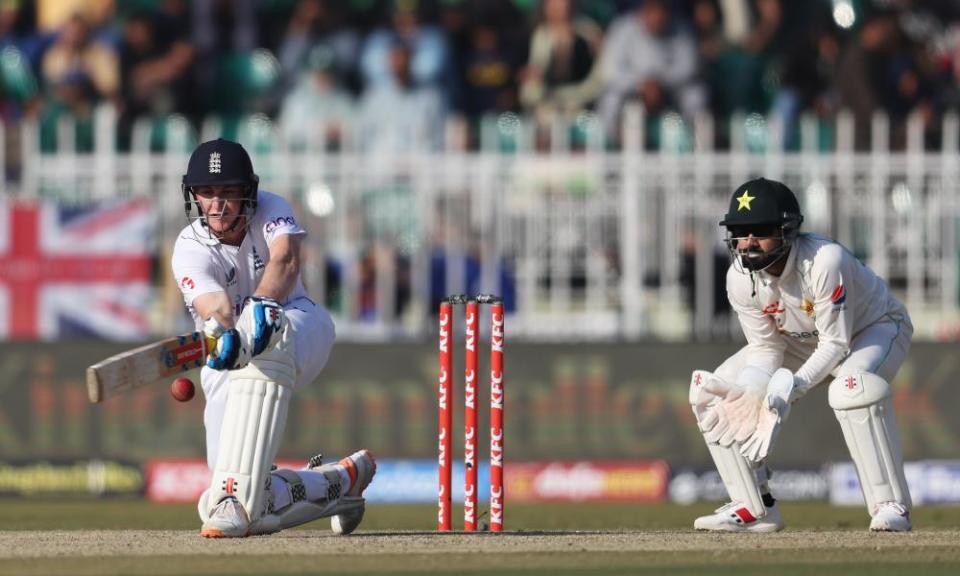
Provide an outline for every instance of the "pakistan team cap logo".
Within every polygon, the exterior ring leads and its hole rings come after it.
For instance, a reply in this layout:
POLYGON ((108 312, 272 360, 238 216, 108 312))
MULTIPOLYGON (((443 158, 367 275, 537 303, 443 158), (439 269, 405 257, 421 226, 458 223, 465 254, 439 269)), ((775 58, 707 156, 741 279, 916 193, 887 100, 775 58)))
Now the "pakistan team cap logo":
POLYGON ((209 173, 213 174, 217 174, 221 173, 221 160, 219 152, 211 152, 209 158, 209 173))
POLYGON ((741 196, 736 198, 738 202, 738 206, 737 211, 745 209, 749 211, 751 210, 751 202, 756 198, 749 195, 749 191, 745 190, 741 196))

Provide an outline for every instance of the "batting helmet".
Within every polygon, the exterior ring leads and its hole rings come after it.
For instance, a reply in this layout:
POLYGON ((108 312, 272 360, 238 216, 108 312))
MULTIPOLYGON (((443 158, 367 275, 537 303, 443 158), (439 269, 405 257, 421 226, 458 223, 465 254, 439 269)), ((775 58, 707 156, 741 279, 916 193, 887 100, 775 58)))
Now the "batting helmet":
POLYGON ((239 185, 244 186, 247 215, 253 215, 257 206, 257 194, 260 178, 254 173, 251 160, 243 146, 238 143, 220 138, 199 144, 188 161, 187 171, 182 178, 182 191, 187 217, 191 218, 192 208, 196 205, 199 214, 201 209, 192 197, 192 188, 202 186, 230 186, 239 185))
POLYGON ((736 261, 751 271, 763 270, 787 254, 790 247, 797 237, 803 219, 797 199, 793 192, 783 183, 763 178, 759 178, 747 182, 736 189, 731 199, 728 212, 719 224, 728 228, 728 246, 736 261), (766 230, 779 229, 782 242, 777 248, 765 254, 737 250, 737 239, 753 234, 758 237, 768 235, 766 230))

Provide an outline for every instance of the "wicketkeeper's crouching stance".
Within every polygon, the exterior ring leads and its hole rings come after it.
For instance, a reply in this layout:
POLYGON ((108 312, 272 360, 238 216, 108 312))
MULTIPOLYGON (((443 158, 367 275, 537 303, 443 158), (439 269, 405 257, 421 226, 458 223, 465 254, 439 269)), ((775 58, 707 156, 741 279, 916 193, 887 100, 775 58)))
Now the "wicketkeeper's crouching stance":
POLYGON ((704 530, 770 532, 783 529, 781 514, 767 484, 771 473, 764 462, 793 403, 830 376, 828 398, 838 420, 860 480, 871 521, 871 531, 910 531, 909 512, 911 505, 892 408, 890 384, 908 353, 913 329, 906 308, 890 294, 885 282, 834 240, 798 231, 803 218, 796 197, 786 185, 761 178, 745 183, 735 191, 722 226, 726 226, 733 262, 727 274, 727 295, 739 319, 748 344, 713 371, 693 371, 689 399, 711 455, 732 501, 710 515, 697 518, 693 527, 704 530))
POLYGON ((189 222, 177 239, 172 260, 174 275, 198 327, 218 341, 200 375, 206 401, 204 416, 206 430, 208 462, 213 470, 212 484, 202 495, 197 508, 203 522, 201 534, 207 537, 237 537, 274 532, 327 516, 335 533, 350 534, 361 523, 365 509, 363 494, 376 472, 375 459, 364 449, 333 464, 324 464, 315 456, 299 470, 275 469, 273 465, 285 427, 292 392, 316 379, 327 361, 335 336, 334 325, 327 311, 309 299, 300 277, 300 245, 305 232, 297 223, 289 204, 279 196, 258 189, 258 180, 246 151, 233 141, 218 140, 202 143, 192 154, 183 181, 183 197, 189 222))

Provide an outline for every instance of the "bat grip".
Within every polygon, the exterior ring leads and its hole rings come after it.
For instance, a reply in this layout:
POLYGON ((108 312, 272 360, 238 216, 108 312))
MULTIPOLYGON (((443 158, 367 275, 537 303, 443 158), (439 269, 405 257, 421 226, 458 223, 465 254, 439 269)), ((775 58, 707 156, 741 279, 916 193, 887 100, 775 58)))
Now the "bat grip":
POLYGON ((211 351, 215 350, 217 346, 217 338, 208 335, 204 335, 204 340, 205 346, 204 351, 204 355, 211 353, 211 351))

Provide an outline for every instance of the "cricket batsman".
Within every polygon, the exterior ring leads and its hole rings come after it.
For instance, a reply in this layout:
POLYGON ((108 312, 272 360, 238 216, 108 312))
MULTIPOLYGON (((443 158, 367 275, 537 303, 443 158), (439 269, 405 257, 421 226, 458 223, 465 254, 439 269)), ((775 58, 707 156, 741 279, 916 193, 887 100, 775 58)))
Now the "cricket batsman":
POLYGON ((191 155, 182 183, 182 194, 188 222, 175 243, 171 266, 187 306, 199 329, 217 342, 200 374, 206 402, 204 414, 208 463, 213 471, 212 483, 198 501, 203 537, 238 537, 270 533, 328 516, 335 533, 349 534, 361 523, 366 505, 362 495, 376 473, 376 462, 368 450, 361 450, 335 464, 324 464, 315 456, 300 470, 272 469, 286 423, 290 399, 295 390, 315 380, 326 363, 335 339, 335 327, 327 311, 309 298, 300 276, 300 248, 305 234, 288 203, 280 196, 261 190, 249 156, 240 144, 220 139, 201 143, 191 155))
POLYGON ((904 305, 891 295, 886 283, 835 240, 799 231, 803 218, 795 194, 783 183, 761 178, 744 183, 733 193, 728 212, 720 225, 727 228, 727 242, 733 261, 725 278, 731 307, 737 313, 747 344, 712 372, 694 370, 690 390, 690 401, 712 457, 732 502, 693 522, 696 530, 771 532, 784 528, 779 508, 767 485, 771 474, 765 461, 793 404, 815 386, 828 381, 828 396, 857 471, 874 531, 909 531, 911 500, 903 469, 902 454, 892 408, 890 385, 909 351, 913 327, 904 305))

